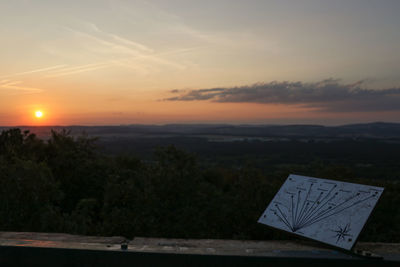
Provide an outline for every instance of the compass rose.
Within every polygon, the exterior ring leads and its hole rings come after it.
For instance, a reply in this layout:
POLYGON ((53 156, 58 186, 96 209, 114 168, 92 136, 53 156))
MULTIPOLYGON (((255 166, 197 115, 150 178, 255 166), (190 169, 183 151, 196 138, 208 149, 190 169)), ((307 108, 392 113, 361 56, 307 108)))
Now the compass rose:
POLYGON ((336 233, 337 234, 333 237, 337 238, 336 243, 338 243, 340 241, 344 241, 346 237, 351 236, 353 236, 348 232, 351 230, 349 222, 345 227, 338 226, 338 229, 336 230, 330 230, 336 233))

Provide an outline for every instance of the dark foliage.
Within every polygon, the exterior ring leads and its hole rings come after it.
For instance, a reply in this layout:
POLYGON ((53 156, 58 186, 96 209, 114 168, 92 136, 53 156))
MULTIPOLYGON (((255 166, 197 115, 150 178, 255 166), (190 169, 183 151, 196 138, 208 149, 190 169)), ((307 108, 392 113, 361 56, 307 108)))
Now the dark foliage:
MULTIPOLYGON (((254 156, 237 156, 231 165, 223 164, 207 164, 199 160, 193 155, 171 146, 159 148, 154 154, 153 160, 144 161, 131 156, 121 155, 108 156, 98 151, 95 139, 85 136, 74 138, 67 131, 53 132, 49 140, 43 142, 33 134, 15 128, 0 133, 0 230, 62 232, 96 235, 121 235, 131 238, 136 236, 190 238, 271 239, 287 239, 293 237, 277 231, 273 231, 255 222, 289 173, 295 173, 342 180, 346 177, 358 177, 359 173, 344 163, 319 157, 314 143, 294 144, 303 147, 303 152, 311 151, 312 156, 304 154, 302 158, 305 162, 295 162, 286 156, 287 164, 282 163, 285 159, 277 157, 264 158, 265 168, 257 167, 261 160, 254 156)), ((386 190, 362 237, 364 241, 400 242, 400 185, 397 179, 352 179, 356 182, 384 186, 386 190)), ((371 171, 377 175, 389 176, 390 171, 385 168, 394 159, 386 154, 371 171)), ((356 148, 357 144, 347 143, 352 161, 357 157, 354 148, 366 152, 358 155, 361 162, 369 156, 368 148, 356 148)), ((280 149, 289 150, 290 142, 285 142, 280 149)), ((334 158, 339 151, 330 150, 334 158)), ((278 151, 274 143, 269 149, 278 151)))

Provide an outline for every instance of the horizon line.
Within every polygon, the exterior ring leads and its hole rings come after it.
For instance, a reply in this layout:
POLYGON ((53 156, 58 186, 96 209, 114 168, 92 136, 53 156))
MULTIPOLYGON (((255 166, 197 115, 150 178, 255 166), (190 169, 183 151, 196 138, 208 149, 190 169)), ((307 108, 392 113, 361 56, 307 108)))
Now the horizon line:
POLYGON ((19 128, 36 127, 40 128, 53 127, 59 128, 60 127, 115 127, 138 126, 157 126, 159 127, 176 125, 181 126, 217 126, 221 125, 228 126, 250 126, 254 127, 273 126, 312 126, 333 127, 337 127, 353 125, 383 124, 400 124, 400 122, 382 121, 374 121, 370 122, 358 122, 341 124, 333 125, 320 124, 310 123, 289 123, 285 124, 271 123, 174 123, 156 124, 158 123, 150 124, 109 124, 89 125, 81 124, 59 125, 18 125, 12 126, 4 125, 0 125, 0 128, 19 128))

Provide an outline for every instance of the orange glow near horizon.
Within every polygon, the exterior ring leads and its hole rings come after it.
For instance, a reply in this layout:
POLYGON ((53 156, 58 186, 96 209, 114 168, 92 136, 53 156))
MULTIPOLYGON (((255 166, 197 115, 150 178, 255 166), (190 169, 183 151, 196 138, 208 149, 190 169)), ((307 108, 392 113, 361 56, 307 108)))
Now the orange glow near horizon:
MULTIPOLYGON (((229 123, 254 124, 275 123, 279 124, 292 123, 300 123, 307 117, 311 123, 322 124, 327 124, 331 121, 335 124, 341 124, 340 119, 348 113, 341 114, 335 113, 319 112, 312 109, 299 106, 280 104, 230 103, 220 103, 196 101, 188 102, 146 101, 137 101, 134 106, 125 105, 126 101, 122 100, 111 104, 103 111, 104 105, 91 105, 85 103, 85 109, 80 108, 71 102, 58 106, 57 100, 52 101, 43 98, 40 104, 27 104, 23 106, 12 115, 7 117, 2 124, 8 126, 36 126, 67 125, 110 125, 133 124, 158 124, 181 123, 229 123)), ((377 119, 373 113, 353 113, 353 117, 349 117, 349 122, 356 117, 362 118, 366 121, 377 119)), ((394 117, 394 113, 385 113, 385 117, 394 117)))
POLYGON ((16 119, 16 125, 21 125, 40 126, 44 126, 55 122, 50 117, 52 116, 49 116, 48 109, 43 107, 44 106, 36 106, 36 105, 28 109, 26 109, 20 113, 20 119, 16 119), (27 116, 26 117, 27 112, 31 115, 27 116))

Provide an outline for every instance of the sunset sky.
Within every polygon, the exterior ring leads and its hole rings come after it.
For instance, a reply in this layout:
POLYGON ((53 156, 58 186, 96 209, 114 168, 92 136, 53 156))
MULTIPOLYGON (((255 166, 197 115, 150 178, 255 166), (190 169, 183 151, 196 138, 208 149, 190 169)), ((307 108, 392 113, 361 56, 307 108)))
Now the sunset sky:
POLYGON ((315 123, 329 125, 378 121, 400 122, 400 1, 396 0, 278 0, 167 0, 71 0, 65 1, 43 0, 0 0, 0 125, 100 125, 190 123, 249 123, 266 124, 315 123), (34 117, 37 110, 44 112, 41 118, 34 117))

